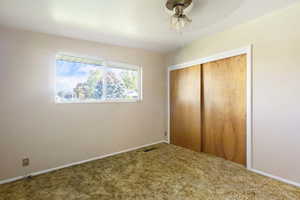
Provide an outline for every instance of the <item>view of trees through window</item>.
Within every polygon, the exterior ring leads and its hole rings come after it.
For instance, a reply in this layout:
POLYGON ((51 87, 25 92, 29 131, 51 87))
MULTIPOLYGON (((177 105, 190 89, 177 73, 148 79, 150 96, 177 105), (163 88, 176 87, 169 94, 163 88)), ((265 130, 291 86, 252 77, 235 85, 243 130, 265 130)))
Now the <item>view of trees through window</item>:
POLYGON ((61 103, 68 102, 89 102, 111 100, 134 100, 139 98, 138 79, 139 73, 137 69, 117 68, 106 67, 102 65, 94 64, 89 64, 78 62, 73 62, 62 60, 56 60, 56 101, 61 103))

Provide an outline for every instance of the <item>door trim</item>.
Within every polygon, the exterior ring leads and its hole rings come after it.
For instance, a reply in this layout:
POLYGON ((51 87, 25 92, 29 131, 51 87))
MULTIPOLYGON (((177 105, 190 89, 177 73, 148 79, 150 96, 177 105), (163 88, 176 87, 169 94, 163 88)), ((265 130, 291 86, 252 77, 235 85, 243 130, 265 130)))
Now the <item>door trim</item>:
POLYGON ((172 65, 168 67, 167 76, 167 91, 168 105, 167 107, 168 111, 167 130, 167 142, 170 143, 170 72, 174 70, 186 68, 192 66, 206 63, 227 58, 244 54, 246 54, 247 58, 247 62, 246 87, 246 126, 246 154, 247 158, 246 165, 247 169, 252 169, 252 165, 253 157, 252 159, 253 133, 252 135, 253 127, 253 68, 252 45, 245 46, 247 47, 219 53, 208 57, 202 58, 176 65, 172 65))

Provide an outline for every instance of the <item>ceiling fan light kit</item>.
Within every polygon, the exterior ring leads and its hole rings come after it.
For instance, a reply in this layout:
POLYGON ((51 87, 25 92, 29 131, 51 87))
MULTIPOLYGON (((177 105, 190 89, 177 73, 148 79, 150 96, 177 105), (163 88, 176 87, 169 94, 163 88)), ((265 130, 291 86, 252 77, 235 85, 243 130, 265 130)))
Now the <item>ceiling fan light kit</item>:
POLYGON ((187 8, 188 9, 191 8, 193 2, 191 1, 193 0, 167 0, 166 4, 166 8, 170 11, 172 12, 172 14, 170 22, 171 28, 175 29, 176 31, 180 32, 188 25, 193 21, 186 16, 185 12, 187 8))

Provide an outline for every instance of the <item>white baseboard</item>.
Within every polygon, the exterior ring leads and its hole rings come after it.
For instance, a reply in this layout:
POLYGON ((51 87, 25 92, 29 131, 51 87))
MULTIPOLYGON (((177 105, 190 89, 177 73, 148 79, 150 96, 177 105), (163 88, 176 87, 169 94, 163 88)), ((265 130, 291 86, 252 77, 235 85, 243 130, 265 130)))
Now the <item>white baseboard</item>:
POLYGON ((0 185, 3 184, 13 182, 18 180, 23 179, 29 176, 35 176, 47 173, 61 169, 73 166, 78 165, 89 162, 101 159, 119 154, 128 152, 132 151, 145 147, 161 143, 165 143, 166 142, 165 140, 161 140, 150 144, 147 144, 140 146, 127 149, 121 151, 103 155, 85 160, 64 165, 53 168, 40 171, 31 173, 25 176, 20 176, 8 179, 2 180, 0 180, 0 185))
POLYGON ((281 177, 276 176, 263 172, 262 171, 251 168, 249 170, 256 173, 272 178, 280 181, 286 183, 299 187, 300 187, 300 183, 299 183, 285 179, 281 177))
POLYGON ((25 176, 19 176, 17 177, 16 177, 8 179, 2 180, 0 181, 0 185, 3 184, 9 183, 12 182, 25 178, 25 176))

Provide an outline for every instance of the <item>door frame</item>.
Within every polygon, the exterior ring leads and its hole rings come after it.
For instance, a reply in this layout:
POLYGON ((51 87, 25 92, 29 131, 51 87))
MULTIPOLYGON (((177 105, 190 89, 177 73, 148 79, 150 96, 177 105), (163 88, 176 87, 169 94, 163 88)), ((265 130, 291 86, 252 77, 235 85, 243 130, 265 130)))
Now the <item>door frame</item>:
POLYGON ((253 157, 252 159, 253 133, 253 60, 252 53, 253 45, 249 45, 243 48, 232 50, 220 53, 207 57, 198 59, 180 64, 172 65, 168 67, 167 74, 167 92, 168 104, 167 109, 168 117, 167 124, 168 122, 167 129, 167 143, 171 144, 170 143, 170 72, 174 70, 181 69, 210 62, 219 60, 239 55, 246 54, 247 59, 246 74, 246 154, 247 158, 246 165, 247 169, 252 169, 252 163, 253 157))

